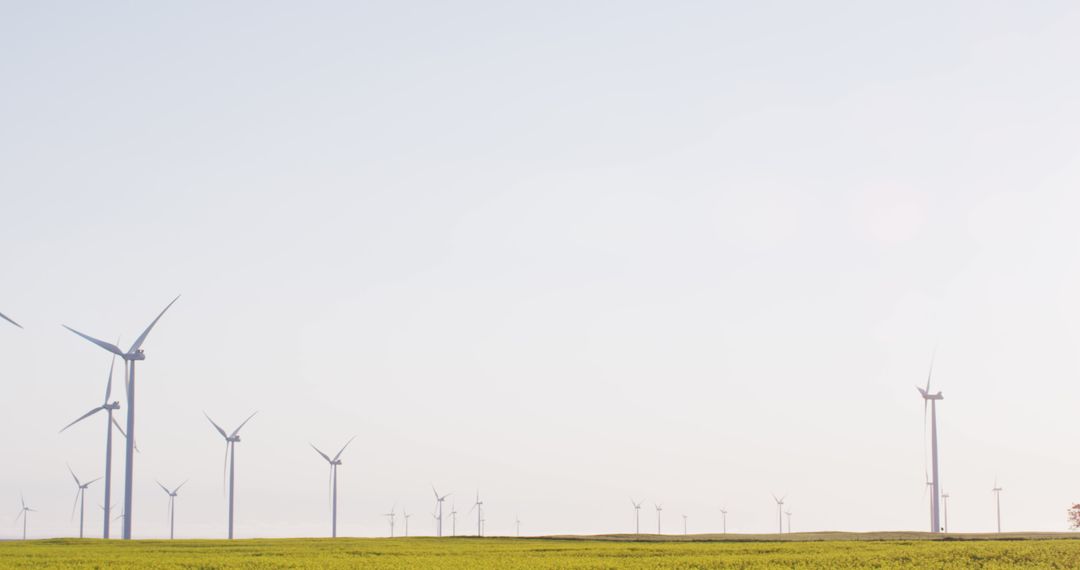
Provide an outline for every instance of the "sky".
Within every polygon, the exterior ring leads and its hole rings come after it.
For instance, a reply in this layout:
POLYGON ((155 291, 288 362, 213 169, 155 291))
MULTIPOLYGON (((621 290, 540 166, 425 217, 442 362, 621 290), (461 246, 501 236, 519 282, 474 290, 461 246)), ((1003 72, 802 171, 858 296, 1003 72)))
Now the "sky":
MULTIPOLYGON (((794 530, 925 530, 929 525, 922 385, 935 347, 942 490, 949 492, 949 530, 978 533, 994 529, 993 485, 1000 483, 1004 530, 1066 530, 1065 509, 1080 499, 1075 405, 1080 399, 1080 74, 1080 9, 1074 2, 181 2, 0 2, 0 310, 26 327, 0 326, 0 455, 0 505, 16 517, 21 492, 31 507, 31 537, 72 536, 74 486, 67 463, 84 479, 103 475, 103 417, 57 432, 102 400, 110 355, 61 328, 62 324, 127 346, 174 296, 182 295, 149 336, 138 372, 135 538, 167 537, 167 497, 156 484, 188 481, 176 502, 177 537, 224 537, 223 442, 202 413, 231 430, 256 409, 237 446, 237 537, 328 535, 327 465, 308 444, 333 452, 355 434, 340 471, 339 534, 387 535, 386 511, 408 509, 412 534, 432 534, 432 484, 458 508, 457 533, 475 532, 474 495, 484 498, 488 534, 531 534, 632 532, 634 500, 645 501, 641 530, 655 532, 654 503, 663 505, 663 531, 719 532, 723 506, 731 532, 774 532, 774 494, 786 494, 794 530)), ((101 483, 87 494, 87 533, 100 533, 101 483)), ((0 522, 0 537, 18 537, 21 526, 0 522)))

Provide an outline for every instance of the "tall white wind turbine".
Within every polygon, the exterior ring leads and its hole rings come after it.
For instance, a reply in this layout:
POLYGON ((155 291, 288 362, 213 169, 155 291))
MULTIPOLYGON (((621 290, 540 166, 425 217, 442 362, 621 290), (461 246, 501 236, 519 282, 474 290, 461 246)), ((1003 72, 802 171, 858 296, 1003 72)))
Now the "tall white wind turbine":
POLYGON ((457 513, 456 508, 456 504, 452 504, 450 515, 452 522, 452 536, 456 537, 456 517, 457 513))
POLYGON ((640 534, 640 511, 643 501, 635 501, 631 497, 631 502, 635 510, 635 534, 640 534))
POLYGON ((792 512, 789 510, 785 512, 785 513, 787 517, 788 529, 788 534, 791 534, 792 530, 791 524, 791 520, 792 512))
POLYGON ((518 516, 519 515, 515 515, 516 535, 518 537, 520 537, 520 526, 521 522, 518 516))
POLYGON ((661 535, 661 514, 663 509, 662 505, 657 504, 653 503, 657 514, 657 535, 661 535))
POLYGON ((998 484, 996 477, 995 479, 995 483, 992 491, 995 495, 996 505, 996 511, 997 533, 1001 534, 1001 521, 1000 498, 1000 493, 1004 490, 998 484))
POLYGON ((111 504, 112 468, 112 439, 114 426, 126 437, 123 429, 119 425, 112 413, 120 407, 119 401, 110 402, 113 374, 116 356, 114 353, 110 365, 107 384, 103 404, 92 409, 60 430, 60 434, 80 421, 104 410, 107 414, 106 425, 107 429, 105 450, 104 505, 108 506, 104 509, 103 538, 110 539, 110 523, 112 519, 110 515, 111 504))
POLYGON ((446 498, 450 496, 450 494, 440 496, 436 489, 432 486, 433 491, 436 503, 436 533, 438 537, 441 537, 443 533, 443 505, 446 498))
POLYGON ((934 361, 933 355, 925 388, 916 386, 924 401, 924 429, 928 407, 929 409, 931 424, 931 464, 932 478, 930 482, 932 487, 931 508, 931 533, 937 533, 941 531, 940 519, 940 482, 939 475, 937 429, 936 420, 936 402, 943 399, 942 393, 940 391, 935 394, 930 394, 930 386, 934 361))
POLYGON ((470 508, 470 513, 475 509, 477 512, 477 536, 479 537, 483 536, 483 525, 482 512, 484 503, 480 500, 479 492, 477 489, 476 499, 471 509, 470 508))
POLYGON ((178 295, 159 314, 137 338, 128 351, 124 351, 115 345, 86 335, 66 325, 63 326, 77 335, 122 358, 125 363, 125 380, 127 399, 126 443, 125 458, 125 474, 123 539, 132 539, 132 514, 134 461, 135 423, 135 363, 145 359, 145 354, 141 347, 152 329, 163 315, 179 298, 178 295))
POLYGON ((170 490, 159 481, 158 484, 169 497, 168 508, 167 516, 168 515, 170 530, 170 539, 174 539, 175 507, 175 502, 179 489, 185 485, 187 481, 186 480, 174 489, 170 490))
POLYGON ((409 536, 409 519, 411 516, 403 506, 402 513, 405 525, 405 529, 404 536, 407 537, 409 536))
POLYGON ((943 522, 944 532, 948 534, 948 500, 951 496, 947 493, 942 493, 943 512, 944 518, 943 522))
POLYGON ((27 525, 28 513, 37 511, 27 506, 23 495, 20 495, 21 507, 20 511, 15 521, 17 523, 21 517, 22 518, 23 524, 23 530, 22 539, 25 541, 27 537, 27 525))
POLYGON ((390 529, 390 537, 393 539, 394 535, 395 517, 396 503, 392 508, 390 512, 383 515, 388 518, 390 529))
POLYGON ((682 513, 682 517, 684 522, 684 536, 688 534, 687 527, 687 523, 688 515, 682 513))
POLYGON ((77 490, 71 516, 73 517, 77 507, 79 511, 79 538, 84 538, 84 521, 85 491, 90 485, 101 478, 97 478, 83 483, 79 479, 69 465, 68 468, 77 486, 77 490))
POLYGON ((778 498, 774 493, 773 498, 777 505, 778 518, 779 528, 779 533, 783 535, 783 510, 784 500, 786 499, 786 495, 778 498))
POLYGON ((228 473, 228 538, 233 540, 234 518, 235 480, 235 444, 241 441, 238 433, 258 412, 252 414, 232 432, 228 433, 217 424, 204 412, 204 414, 213 426, 221 435, 224 439, 226 444, 225 466, 226 466, 228 473))
POLYGON ((336 538, 337 534, 337 497, 338 467, 343 463, 340 459, 341 455, 346 448, 356 436, 352 436, 343 446, 335 456, 331 458, 312 444, 309 445, 322 457, 326 460, 329 465, 330 471, 330 487, 332 519, 332 537, 336 538))
POLYGON ((729 512, 724 508, 723 507, 719 510, 722 514, 722 524, 723 534, 726 534, 726 516, 729 512))
POLYGON ((16 322, 2 313, 0 313, 0 317, 4 320, 21 329, 23 328, 20 324, 16 322))

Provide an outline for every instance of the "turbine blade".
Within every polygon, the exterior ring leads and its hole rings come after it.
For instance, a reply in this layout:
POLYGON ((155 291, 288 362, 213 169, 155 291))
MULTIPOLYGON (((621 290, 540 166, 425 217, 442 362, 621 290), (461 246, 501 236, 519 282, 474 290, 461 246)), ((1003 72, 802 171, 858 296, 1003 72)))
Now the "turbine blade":
POLYGON ((231 436, 234 437, 239 434, 239 431, 259 412, 257 411, 250 415, 238 428, 232 432, 231 436))
POLYGON ((82 492, 81 488, 77 490, 70 518, 69 520, 73 520, 75 512, 77 508, 79 499, 82 492))
MULTIPOLYGON (((127 434, 116 419, 114 416, 112 419, 113 424, 120 433, 126 440, 127 434)), ((133 441, 133 446, 136 452, 141 452, 137 444, 137 441, 133 441)))
POLYGON ((328 456, 312 444, 309 443, 313 449, 329 463, 332 463, 332 461, 329 456, 328 456))
POLYGON ((168 488, 165 487, 160 481, 156 481, 156 482, 167 494, 171 494, 168 488))
POLYGON ((150 324, 137 339, 128 352, 135 352, 140 348, 150 331, 164 314, 180 297, 178 295, 174 300, 167 305, 162 311, 150 324))
POLYGON ((348 446, 357 436, 354 435, 354 436, 349 439, 343 446, 335 456, 334 459, 335 461, 339 459, 343 452, 348 446))
POLYGON ((177 493, 181 487, 182 487, 189 481, 187 480, 186 480, 183 482, 173 490, 173 494, 177 493))
POLYGON ((213 426, 221 435, 221 436, 227 440, 229 436, 228 435, 223 428, 222 428, 211 419, 204 410, 204 415, 210 422, 213 426))
POLYGON ((63 433, 63 432, 77 423, 95 414, 100 411, 104 410, 104 407, 98 407, 93 409, 67 425, 61 429, 59 433, 63 433))
POLYGON ((5 315, 1 313, 0 312, 0 317, 17 327, 21 329, 23 328, 22 326, 10 318, 5 315))
POLYGON ((112 344, 89 336, 67 326, 68 325, 63 325, 65 328, 79 336, 111 352, 116 355, 123 357, 125 354, 120 348, 112 344))
POLYGON ((71 474, 77 485, 77 487, 81 487, 81 483, 71 468, 70 465, 67 465, 68 469, 71 474))

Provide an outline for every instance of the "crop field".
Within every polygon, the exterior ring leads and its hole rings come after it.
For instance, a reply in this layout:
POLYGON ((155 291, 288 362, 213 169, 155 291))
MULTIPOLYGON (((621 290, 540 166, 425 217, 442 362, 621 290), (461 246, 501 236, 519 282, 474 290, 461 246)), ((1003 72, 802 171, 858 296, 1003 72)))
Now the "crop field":
POLYGON ((474 568, 524 569, 541 568, 579 569, 809 568, 1080 568, 1080 540, 1069 538, 1013 538, 1009 540, 901 540, 875 535, 852 535, 834 541, 823 535, 803 535, 800 540, 734 539, 730 535, 724 540, 700 536, 677 540, 633 540, 626 537, 552 538, 524 539, 499 538, 295 539, 141 541, 131 542, 65 539, 0 543, 0 568, 361 568, 384 569, 429 568, 465 569, 474 568))

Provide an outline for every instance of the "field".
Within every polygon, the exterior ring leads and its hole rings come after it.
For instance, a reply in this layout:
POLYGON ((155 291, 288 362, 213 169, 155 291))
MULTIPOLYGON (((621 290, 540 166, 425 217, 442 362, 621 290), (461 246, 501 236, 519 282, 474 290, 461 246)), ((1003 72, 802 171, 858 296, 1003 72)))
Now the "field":
POLYGON ((0 543, 0 568, 361 568, 384 569, 431 568, 463 569, 476 568, 522 569, 535 568, 586 569, 627 568, 633 569, 748 568, 1072 568, 1080 567, 1080 541, 1073 535, 1012 535, 1008 540, 991 540, 972 535, 946 540, 927 540, 917 533, 869 534, 825 534, 787 535, 783 541, 770 536, 746 537, 693 536, 668 540, 620 536, 526 539, 495 538, 301 539, 238 540, 234 542, 201 540, 131 542, 65 539, 0 543))

